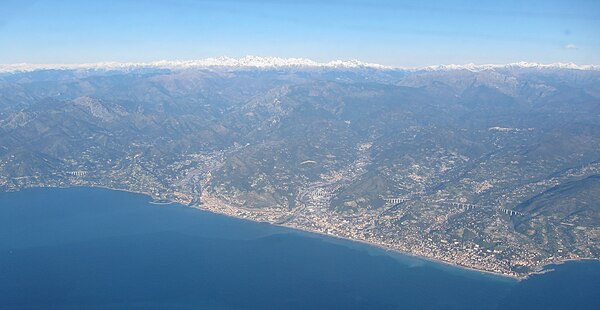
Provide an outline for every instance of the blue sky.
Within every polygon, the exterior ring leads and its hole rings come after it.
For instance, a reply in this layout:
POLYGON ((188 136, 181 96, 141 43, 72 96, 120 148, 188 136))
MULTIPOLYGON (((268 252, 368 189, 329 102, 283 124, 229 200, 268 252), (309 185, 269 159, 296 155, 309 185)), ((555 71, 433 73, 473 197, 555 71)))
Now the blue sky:
POLYGON ((76 63, 106 61, 120 61, 185 60, 221 56, 241 57, 247 55, 309 58, 319 61, 338 59, 355 59, 395 66, 418 66, 455 63, 505 63, 523 61, 547 63, 558 62, 574 62, 580 64, 600 64, 600 1, 517 1, 507 0, 485 1, 383 1, 371 0, 327 1, 221 0, 217 1, 167 0, 160 1, 122 0, 117 1, 103 0, 52 1, 0 0, 0 63, 76 63))

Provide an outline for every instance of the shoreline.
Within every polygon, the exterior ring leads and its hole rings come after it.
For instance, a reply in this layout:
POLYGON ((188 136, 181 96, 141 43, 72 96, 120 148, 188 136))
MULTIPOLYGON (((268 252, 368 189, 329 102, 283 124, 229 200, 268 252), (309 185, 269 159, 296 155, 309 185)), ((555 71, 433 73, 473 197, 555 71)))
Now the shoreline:
MULTIPOLYGON (((465 266, 450 262, 430 257, 415 254, 388 247, 372 242, 334 235, 299 227, 276 224, 265 222, 261 222, 276 226, 294 230, 298 232, 318 235, 319 238, 330 238, 344 241, 357 243, 373 247, 388 252, 392 252, 395 254, 399 254, 410 258, 422 260, 431 263, 440 264, 449 267, 463 270, 464 271, 474 272, 518 281, 526 280, 529 276, 522 277, 494 272, 465 266)), ((251 219, 237 217, 222 213, 214 212, 213 211, 195 206, 189 206, 191 207, 203 211, 232 218, 250 221, 257 223, 259 222, 251 219)))
POLYGON ((529 276, 522 277, 494 272, 465 266, 450 262, 430 257, 417 255, 415 254, 384 246, 379 244, 363 240, 353 239, 306 229, 289 226, 272 224, 273 225, 287 228, 299 231, 300 232, 306 232, 319 235, 319 236, 324 237, 331 238, 358 243, 369 246, 374 247, 387 252, 391 252, 415 259, 419 259, 431 263, 440 264, 449 267, 463 270, 464 271, 474 272, 518 281, 526 280, 529 276))
POLYGON ((321 238, 331 238, 343 241, 353 242, 373 247, 387 252, 391 252, 415 259, 419 259, 424 261, 471 272, 494 276, 519 282, 528 279, 534 275, 541 275, 555 270, 546 268, 552 265, 561 265, 573 261, 600 261, 600 259, 592 258, 567 259, 554 262, 543 265, 541 270, 532 272, 522 276, 512 275, 474 268, 443 260, 415 254, 368 241, 349 238, 330 234, 305 228, 254 220, 250 218, 238 217, 229 214, 217 212, 213 210, 201 207, 203 205, 188 205, 179 201, 173 200, 163 200, 166 202, 156 202, 151 194, 146 192, 124 189, 112 188, 107 186, 93 185, 75 185, 71 186, 38 186, 21 188, 11 192, 16 192, 30 188, 95 188, 137 194, 145 196, 151 200, 147 202, 154 205, 170 205, 175 204, 180 206, 214 214, 234 219, 248 221, 255 223, 261 223, 294 230, 298 232, 312 234, 316 235, 321 238))

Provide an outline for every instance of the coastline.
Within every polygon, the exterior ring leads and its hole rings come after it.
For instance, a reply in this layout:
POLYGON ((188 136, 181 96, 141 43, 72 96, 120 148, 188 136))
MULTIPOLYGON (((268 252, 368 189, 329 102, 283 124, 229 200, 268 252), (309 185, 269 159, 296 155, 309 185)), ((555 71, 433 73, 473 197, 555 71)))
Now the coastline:
POLYGON ((205 208, 200 205, 188 205, 180 201, 167 199, 161 199, 165 202, 157 202, 152 195, 146 192, 125 189, 113 188, 107 186, 95 185, 74 185, 70 186, 39 186, 20 188, 11 192, 17 192, 24 189, 33 188, 95 188, 129 193, 142 195, 151 199, 148 203, 156 205, 171 205, 175 204, 184 207, 196 209, 200 211, 206 212, 235 219, 249 221, 256 223, 264 223, 275 226, 294 230, 299 232, 317 235, 317 237, 333 238, 334 239, 358 243, 413 258, 450 267, 472 272, 514 280, 518 282, 529 279, 533 275, 541 275, 555 270, 546 267, 556 265, 561 265, 571 261, 600 261, 600 259, 590 258, 565 259, 543 265, 541 270, 532 272, 522 276, 501 273, 465 266, 455 263, 431 257, 423 256, 378 244, 364 240, 355 239, 326 233, 305 228, 256 220, 249 218, 234 216, 230 214, 217 212, 211 209, 205 208))
MULTIPOLYGON (((299 232, 314 234, 319 235, 319 237, 324 237, 358 243, 376 248, 397 254, 414 258, 437 264, 441 264, 445 266, 464 270, 468 271, 505 278, 518 281, 525 280, 530 276, 521 277, 484 270, 473 268, 442 260, 430 257, 417 255, 409 252, 402 251, 398 249, 388 247, 375 243, 363 240, 353 239, 341 236, 334 235, 302 228, 298 227, 268 223, 268 224, 295 230, 299 232)), ((225 214, 213 212, 209 210, 198 208, 199 210, 206 211, 216 214, 228 216, 233 218, 237 218, 232 216, 225 214)), ((256 222, 251 219, 242 218, 238 218, 240 219, 256 222)))
MULTIPOLYGON (((392 248, 372 242, 333 235, 311 230, 299 228, 291 226, 272 224, 278 226, 296 230, 302 232, 306 232, 319 235, 322 237, 332 238, 347 241, 358 243, 366 245, 390 252, 422 260, 433 263, 440 264, 445 266, 488 275, 490 275, 504 278, 519 281, 526 280, 529 276, 529 275, 522 277, 478 269, 461 265, 447 261, 425 256, 422 256, 392 248)), ((208 211, 208 210, 201 209, 201 210, 208 211)), ((220 214, 219 212, 214 214, 220 214)))

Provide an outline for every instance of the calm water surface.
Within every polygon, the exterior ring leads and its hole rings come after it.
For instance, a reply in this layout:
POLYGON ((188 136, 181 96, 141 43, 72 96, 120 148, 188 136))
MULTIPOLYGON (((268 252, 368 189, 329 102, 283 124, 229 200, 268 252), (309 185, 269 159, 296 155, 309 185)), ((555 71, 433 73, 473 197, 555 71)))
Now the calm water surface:
POLYGON ((596 262, 573 262, 553 267, 556 271, 519 282, 509 279, 465 270, 392 253, 366 245, 318 236, 275 226, 230 218, 176 205, 153 205, 147 196, 110 190, 86 188, 65 189, 30 189, 14 193, 0 193, 0 309, 600 309, 600 264, 596 262))

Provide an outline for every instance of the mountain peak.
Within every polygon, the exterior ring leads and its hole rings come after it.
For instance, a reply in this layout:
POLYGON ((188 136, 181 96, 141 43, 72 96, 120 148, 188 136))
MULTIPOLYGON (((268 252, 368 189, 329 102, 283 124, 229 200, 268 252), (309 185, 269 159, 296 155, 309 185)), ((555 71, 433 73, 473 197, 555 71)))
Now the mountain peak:
POLYGON ((29 64, 25 63, 15 64, 0 64, 0 72, 23 72, 48 69, 63 70, 120 70, 146 68, 182 69, 201 68, 211 68, 215 67, 226 68, 256 68, 260 69, 281 68, 323 68, 346 69, 357 69, 361 68, 378 69, 382 70, 393 68, 377 64, 364 62, 357 60, 336 60, 324 63, 304 58, 291 58, 248 56, 240 58, 233 58, 225 56, 221 57, 182 61, 180 60, 162 60, 158 61, 141 63, 105 62, 78 64, 29 64))
POLYGON ((39 70, 125 70, 149 68, 158 68, 179 70, 186 69, 209 68, 242 69, 274 69, 278 68, 299 69, 319 68, 324 69, 364 69, 387 70, 426 71, 451 71, 458 70, 479 71, 499 69, 564 69, 587 70, 600 70, 600 65, 579 65, 572 63, 561 63, 545 64, 526 62, 519 62, 507 64, 483 64, 479 65, 471 63, 460 65, 454 64, 409 68, 393 67, 372 63, 363 62, 355 59, 349 60, 335 60, 327 62, 319 62, 305 58, 292 58, 249 56, 234 58, 226 56, 193 60, 164 60, 149 62, 105 62, 74 64, 30 64, 26 63, 12 64, 0 64, 0 72, 27 72, 39 70))
POLYGON ((574 63, 557 63, 545 64, 521 61, 507 64, 486 64, 478 65, 471 63, 460 65, 453 64, 428 66, 423 68, 415 68, 414 71, 422 70, 429 71, 443 71, 466 70, 475 72, 480 71, 499 69, 562 69, 585 70, 600 70, 600 65, 578 65, 574 63))

